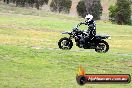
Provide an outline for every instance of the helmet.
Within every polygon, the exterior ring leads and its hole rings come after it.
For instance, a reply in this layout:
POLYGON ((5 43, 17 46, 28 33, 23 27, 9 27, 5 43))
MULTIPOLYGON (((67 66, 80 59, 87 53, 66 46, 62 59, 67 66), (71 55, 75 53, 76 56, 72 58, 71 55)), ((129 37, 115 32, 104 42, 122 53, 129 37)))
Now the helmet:
POLYGON ((93 16, 89 14, 88 15, 87 14, 85 18, 88 22, 91 21, 93 18, 93 16))

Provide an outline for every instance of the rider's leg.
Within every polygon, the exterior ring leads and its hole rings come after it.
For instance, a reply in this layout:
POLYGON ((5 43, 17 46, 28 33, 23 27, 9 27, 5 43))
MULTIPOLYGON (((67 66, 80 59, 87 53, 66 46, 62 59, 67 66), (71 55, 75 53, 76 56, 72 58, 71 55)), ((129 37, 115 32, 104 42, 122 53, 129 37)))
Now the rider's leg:
POLYGON ((93 40, 93 38, 94 38, 96 34, 96 30, 95 29, 91 29, 89 33, 89 40, 93 40))
POLYGON ((79 47, 82 48, 83 48, 83 46, 85 42, 84 38, 82 37, 80 40, 80 42, 79 47))

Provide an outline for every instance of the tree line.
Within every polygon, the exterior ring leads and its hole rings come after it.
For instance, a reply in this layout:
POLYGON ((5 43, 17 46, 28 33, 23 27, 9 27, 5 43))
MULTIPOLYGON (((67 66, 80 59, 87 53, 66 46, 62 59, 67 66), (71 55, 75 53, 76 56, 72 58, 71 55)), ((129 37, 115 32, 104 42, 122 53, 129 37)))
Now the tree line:
POLYGON ((5 3, 10 4, 8 3, 12 3, 16 4, 16 6, 24 7, 28 6, 32 7, 36 7, 38 9, 43 5, 48 3, 49 0, 4 0, 5 3))
MULTIPOLYGON (((109 19, 112 23, 123 24, 132 24, 131 16, 132 10, 131 12, 132 0, 117 0, 116 4, 109 7, 109 19)), ((91 14, 93 15, 95 20, 100 20, 101 14, 102 16, 102 11, 103 9, 101 5, 101 1, 99 0, 80 0, 76 8, 77 10, 78 15, 84 18, 86 15, 87 14, 91 14)), ((49 0, 4 0, 2 1, 8 4, 12 3, 16 4, 16 6, 24 7, 28 6, 37 8, 39 10, 44 4, 48 4, 49 0)), ((72 0, 52 0, 50 4, 50 7, 51 11, 56 12, 62 13, 61 12, 69 13, 72 3, 72 0)))

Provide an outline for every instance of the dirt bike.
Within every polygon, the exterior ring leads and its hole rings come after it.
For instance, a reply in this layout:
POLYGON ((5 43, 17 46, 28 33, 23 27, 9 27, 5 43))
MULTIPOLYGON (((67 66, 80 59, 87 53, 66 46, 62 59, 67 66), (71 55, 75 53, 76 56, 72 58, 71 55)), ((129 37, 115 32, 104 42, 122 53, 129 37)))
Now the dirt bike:
POLYGON ((84 31, 79 30, 79 24, 74 28, 73 28, 71 32, 64 32, 61 34, 69 34, 69 38, 65 37, 60 39, 58 43, 59 48, 63 50, 70 50, 72 48, 73 44, 72 39, 75 39, 76 45, 77 46, 80 48, 89 49, 95 49, 96 52, 101 53, 106 53, 109 49, 109 44, 105 41, 103 40, 106 39, 110 39, 111 37, 107 35, 102 36, 100 35, 96 35, 92 40, 88 41, 85 42, 81 48, 80 44, 80 40, 86 36, 84 35, 88 34, 84 31))

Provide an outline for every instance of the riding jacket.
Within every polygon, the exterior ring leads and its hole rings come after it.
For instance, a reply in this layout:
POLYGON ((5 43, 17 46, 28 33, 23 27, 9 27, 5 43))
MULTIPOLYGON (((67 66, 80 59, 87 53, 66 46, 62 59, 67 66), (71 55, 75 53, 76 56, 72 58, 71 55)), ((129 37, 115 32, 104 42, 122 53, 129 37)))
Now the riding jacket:
POLYGON ((96 25, 94 20, 93 20, 89 21, 90 22, 86 21, 79 24, 81 25, 82 24, 88 25, 88 30, 87 31, 89 39, 93 39, 95 37, 96 33, 96 25))

